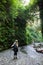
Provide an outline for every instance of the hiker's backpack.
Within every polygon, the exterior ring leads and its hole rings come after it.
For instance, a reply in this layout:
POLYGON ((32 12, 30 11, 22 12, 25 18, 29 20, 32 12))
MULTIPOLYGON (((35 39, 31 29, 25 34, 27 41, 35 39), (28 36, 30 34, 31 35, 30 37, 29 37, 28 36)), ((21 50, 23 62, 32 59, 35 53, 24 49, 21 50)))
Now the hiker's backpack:
POLYGON ((18 52, 18 46, 17 48, 16 44, 14 44, 13 49, 14 52, 18 52))

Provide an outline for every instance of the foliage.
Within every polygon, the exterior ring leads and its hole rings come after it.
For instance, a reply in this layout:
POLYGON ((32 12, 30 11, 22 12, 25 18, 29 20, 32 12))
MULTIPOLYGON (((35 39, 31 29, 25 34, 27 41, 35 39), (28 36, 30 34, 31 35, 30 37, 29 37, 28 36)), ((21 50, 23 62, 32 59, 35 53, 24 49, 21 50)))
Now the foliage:
MULTIPOLYGON (((36 29, 33 30, 33 28, 30 26, 25 24, 27 24, 27 20, 29 20, 29 21, 31 20, 31 21, 34 21, 34 15, 32 14, 31 13, 35 12, 35 10, 38 8, 35 8, 36 0, 35 3, 34 3, 34 0, 28 6, 23 6, 23 4, 21 3, 21 0, 0 0, 0 47, 2 47, 2 49, 6 49, 6 48, 9 48, 15 40, 15 39, 18 39, 19 40, 19 45, 25 45, 25 44, 31 43, 34 40, 34 41, 41 41, 41 33, 39 33, 38 31, 36 31, 36 29), (34 3, 34 4, 33 3, 34 3), (34 8, 35 8, 35 9, 34 8)), ((32 23, 32 22, 31 23, 32 23)), ((38 29, 39 29, 39 28, 38 29)))
POLYGON ((40 13, 41 25, 41 27, 42 37, 43 39, 43 0, 38 0, 38 4, 40 13))
POLYGON ((1 0, 0 3, 0 44, 1 48, 3 46, 4 49, 9 47, 14 41, 15 40, 14 37, 15 30, 14 29, 14 19, 13 21, 10 15, 8 10, 9 8, 9 6, 7 10, 6 6, 8 5, 8 0, 1 0))
POLYGON ((38 6, 38 10, 40 11, 40 15, 41 23, 41 27, 42 39, 43 37, 43 0, 31 0, 30 4, 32 5, 33 9, 31 10, 35 11, 38 6))
POLYGON ((21 2, 19 0, 16 0, 14 1, 14 0, 2 0, 0 1, 0 46, 3 47, 4 49, 9 48, 14 41, 15 39, 19 39, 19 42, 21 40, 20 44, 23 41, 23 39, 25 39, 25 37, 22 36, 26 36, 24 35, 25 32, 24 33, 22 29, 24 29, 24 27, 23 26, 25 26, 25 24, 24 24, 26 22, 22 23, 22 21, 24 21, 24 20, 22 20, 22 18, 20 20, 17 19, 17 17, 19 17, 19 8, 22 9, 22 11, 20 10, 21 12, 23 14, 22 12, 23 12, 23 9, 24 7, 22 8, 22 5, 21 2), (19 29, 17 30, 17 27, 21 29, 19 29), (16 20, 18 20, 17 22, 16 20), (20 37, 18 37, 19 35, 20 37), (21 25, 22 25, 22 28, 21 25), (21 32, 22 32, 22 35, 21 32), (18 25, 18 26, 17 26, 18 25), (21 28, 20 28, 21 27, 21 28))
POLYGON ((26 40, 27 44, 29 44, 33 42, 33 41, 36 42, 41 42, 42 40, 42 35, 40 31, 37 31, 37 29, 35 27, 31 26, 28 24, 27 23, 26 30, 26 40))
POLYGON ((26 21, 25 20, 18 17, 17 18, 16 20, 15 18, 16 23, 15 28, 16 26, 15 33, 15 39, 18 39, 19 41, 19 45, 25 45, 26 41, 24 40, 26 40, 25 33, 26 33, 25 29, 26 25, 26 21))

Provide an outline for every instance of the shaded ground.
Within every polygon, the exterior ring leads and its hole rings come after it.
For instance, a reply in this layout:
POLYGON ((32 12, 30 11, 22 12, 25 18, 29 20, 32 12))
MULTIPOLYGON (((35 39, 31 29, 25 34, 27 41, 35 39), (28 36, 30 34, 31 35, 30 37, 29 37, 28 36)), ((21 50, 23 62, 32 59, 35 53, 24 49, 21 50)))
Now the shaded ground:
POLYGON ((0 52, 0 65, 43 65, 43 54, 39 53, 36 52, 32 46, 25 46, 21 48, 19 48, 18 57, 18 59, 17 60, 13 60, 13 53, 12 49, 7 50, 2 52, 0 52))

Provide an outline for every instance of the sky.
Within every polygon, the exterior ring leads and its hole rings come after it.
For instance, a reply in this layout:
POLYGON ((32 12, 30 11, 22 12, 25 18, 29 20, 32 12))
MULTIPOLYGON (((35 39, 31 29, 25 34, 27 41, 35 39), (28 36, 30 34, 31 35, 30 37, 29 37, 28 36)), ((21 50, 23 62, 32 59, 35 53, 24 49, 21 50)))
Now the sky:
POLYGON ((28 5, 30 1, 31 0, 23 0, 23 2, 24 6, 28 5))

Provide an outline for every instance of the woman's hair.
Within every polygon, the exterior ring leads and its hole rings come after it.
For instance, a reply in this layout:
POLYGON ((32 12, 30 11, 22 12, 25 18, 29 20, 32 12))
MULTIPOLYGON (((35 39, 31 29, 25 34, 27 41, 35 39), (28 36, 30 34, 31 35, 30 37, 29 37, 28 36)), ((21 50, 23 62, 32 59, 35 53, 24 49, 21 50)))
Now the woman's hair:
POLYGON ((15 40, 15 43, 18 47, 18 40, 15 40))
POLYGON ((18 42, 18 40, 15 40, 15 42, 18 42))

